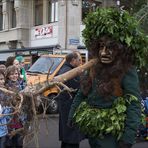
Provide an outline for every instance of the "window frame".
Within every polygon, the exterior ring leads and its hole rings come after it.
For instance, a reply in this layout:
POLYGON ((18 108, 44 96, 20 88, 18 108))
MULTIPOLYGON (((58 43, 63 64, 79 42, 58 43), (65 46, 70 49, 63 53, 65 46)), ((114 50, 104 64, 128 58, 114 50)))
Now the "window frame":
POLYGON ((43 0, 35 0, 34 3, 34 26, 44 25, 43 24, 43 0))
POLYGON ((17 24, 16 15, 15 4, 15 0, 10 0, 9 3, 9 14, 10 18, 9 16, 10 25, 9 23, 10 27, 11 28, 16 28, 17 24))
POLYGON ((48 0, 47 16, 48 20, 47 18, 48 23, 51 23, 58 22, 58 7, 59 3, 58 5, 58 0, 48 0))

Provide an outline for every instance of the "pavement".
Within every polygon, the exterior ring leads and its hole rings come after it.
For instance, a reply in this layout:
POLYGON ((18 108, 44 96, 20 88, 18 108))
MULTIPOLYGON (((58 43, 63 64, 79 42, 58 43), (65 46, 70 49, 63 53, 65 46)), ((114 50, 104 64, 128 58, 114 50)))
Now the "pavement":
MULTIPOLYGON (((38 135, 38 137, 36 139, 38 138, 39 143, 35 142, 36 140, 34 139, 27 145, 23 148, 60 148, 60 141, 58 139, 58 119, 59 119, 57 114, 53 115, 46 115, 46 119, 40 118, 39 124, 40 122, 40 129, 38 135)), ((148 141, 140 141, 134 145, 133 146, 132 148, 148 148, 148 141)), ((90 148, 89 144, 88 143, 87 139, 85 140, 83 140, 80 144, 80 148, 90 148)))

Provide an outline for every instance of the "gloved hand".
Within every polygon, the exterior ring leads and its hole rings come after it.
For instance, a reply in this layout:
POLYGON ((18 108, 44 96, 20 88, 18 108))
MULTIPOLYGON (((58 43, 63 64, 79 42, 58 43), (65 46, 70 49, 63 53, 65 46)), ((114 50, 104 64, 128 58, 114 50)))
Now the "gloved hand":
POLYGON ((72 119, 68 119, 67 125, 68 127, 73 128, 74 127, 74 123, 72 119))
POLYGON ((124 141, 119 141, 119 145, 118 148, 131 148, 132 146, 132 144, 123 142, 124 141))

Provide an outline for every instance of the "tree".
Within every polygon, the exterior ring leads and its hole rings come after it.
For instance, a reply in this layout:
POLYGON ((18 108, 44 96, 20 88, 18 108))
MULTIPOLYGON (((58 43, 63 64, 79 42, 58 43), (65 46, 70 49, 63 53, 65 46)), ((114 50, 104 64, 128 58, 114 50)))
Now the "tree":
POLYGON ((138 12, 134 14, 139 21, 141 27, 145 32, 148 36, 148 4, 146 5, 144 5, 138 12))
POLYGON ((148 4, 147 3, 147 0, 130 0, 130 3, 129 0, 120 0, 121 4, 121 6, 124 6, 124 9, 128 10, 129 12, 134 14, 135 13, 139 11, 143 6, 144 5, 148 4))
POLYGON ((130 4, 128 0, 120 0, 121 4, 121 6, 125 6, 124 7, 123 9, 127 10, 136 17, 140 24, 140 26, 144 31, 145 34, 148 34, 148 26, 147 28, 148 24, 148 0, 130 0, 130 4))

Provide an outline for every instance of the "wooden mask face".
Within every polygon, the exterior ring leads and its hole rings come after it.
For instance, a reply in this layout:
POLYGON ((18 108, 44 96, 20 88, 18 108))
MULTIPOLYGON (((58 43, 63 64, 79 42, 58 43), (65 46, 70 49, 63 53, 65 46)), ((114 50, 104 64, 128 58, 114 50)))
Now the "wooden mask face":
POLYGON ((105 36, 100 39, 99 48, 99 58, 101 63, 104 64, 108 64, 112 63, 115 59, 117 55, 117 50, 118 52, 117 48, 118 50, 117 42, 108 37, 105 36))

